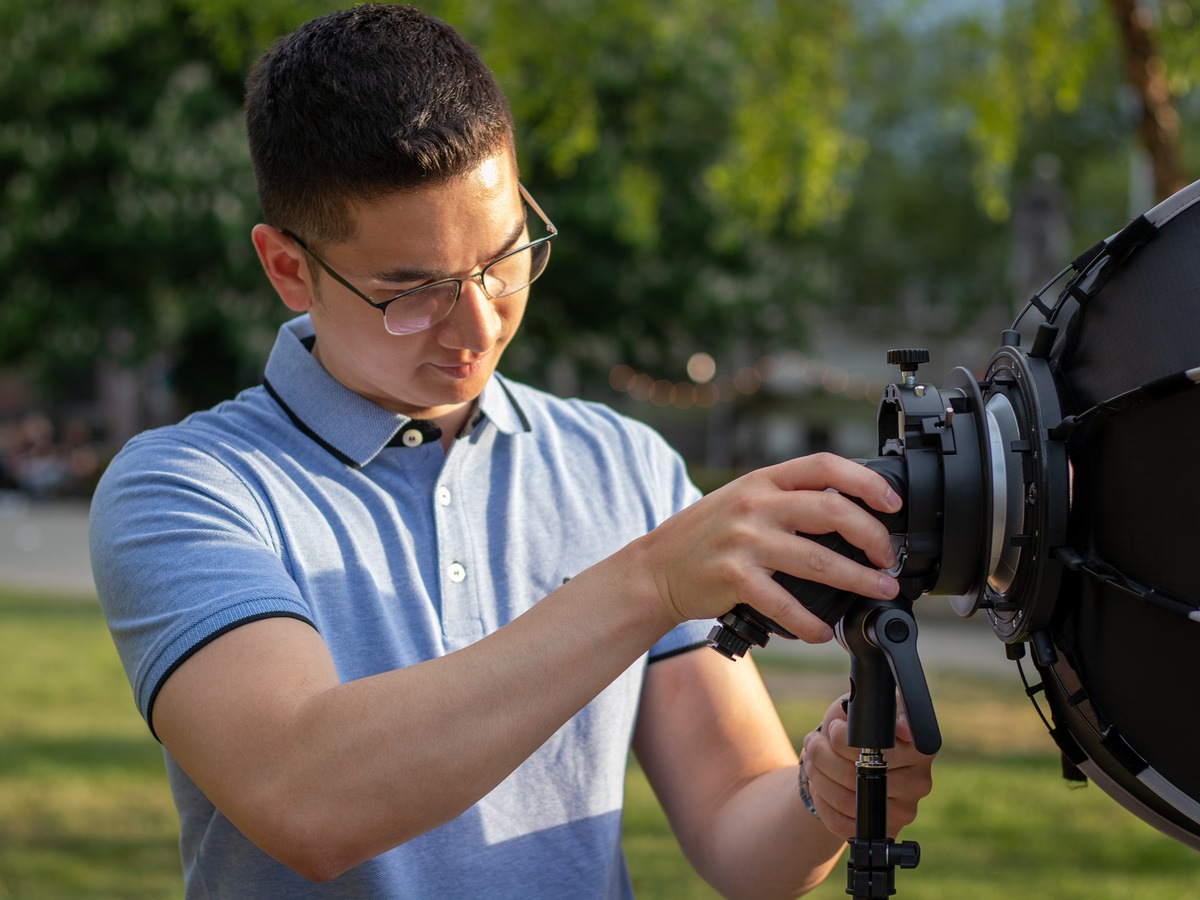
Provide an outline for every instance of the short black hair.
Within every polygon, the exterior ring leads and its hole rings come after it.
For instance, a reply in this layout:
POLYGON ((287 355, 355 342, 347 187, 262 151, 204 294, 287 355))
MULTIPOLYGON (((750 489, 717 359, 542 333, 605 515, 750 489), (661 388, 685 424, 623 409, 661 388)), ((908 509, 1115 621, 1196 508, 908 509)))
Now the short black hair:
POLYGON ((279 40, 255 63, 247 78, 245 104, 247 134, 263 215, 268 223, 301 235, 314 248, 352 238, 354 229, 345 205, 351 200, 367 200, 448 181, 513 144, 513 124, 507 100, 475 49, 447 24, 408 5, 372 3, 313 19, 279 40))

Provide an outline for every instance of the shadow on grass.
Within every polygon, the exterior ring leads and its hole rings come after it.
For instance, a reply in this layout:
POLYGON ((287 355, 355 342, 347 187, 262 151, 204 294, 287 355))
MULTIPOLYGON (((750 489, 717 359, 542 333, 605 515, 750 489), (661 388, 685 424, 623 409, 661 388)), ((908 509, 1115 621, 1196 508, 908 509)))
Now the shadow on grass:
POLYGON ((88 623, 104 621, 95 595, 77 594, 46 593, 0 588, 0 612, 7 616, 18 616, 29 621, 68 620, 88 623))
POLYGON ((142 735, 129 737, 86 735, 58 737, 14 735, 0 739, 0 777, 31 777, 52 770, 65 775, 73 772, 90 777, 109 775, 160 775, 163 770, 162 751, 156 743, 142 735))
POLYGON ((182 880, 177 845, 170 835, 147 834, 142 836, 118 837, 96 833, 82 834, 39 834, 31 839, 8 841, 0 857, 5 862, 0 873, 0 897, 37 897, 42 899, 94 897, 115 898, 162 898, 182 895, 182 880))

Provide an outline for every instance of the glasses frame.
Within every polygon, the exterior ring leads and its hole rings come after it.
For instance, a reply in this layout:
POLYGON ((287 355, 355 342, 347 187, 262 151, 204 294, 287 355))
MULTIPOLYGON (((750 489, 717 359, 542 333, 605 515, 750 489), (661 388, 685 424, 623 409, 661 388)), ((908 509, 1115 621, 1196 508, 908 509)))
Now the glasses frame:
POLYGON ((492 295, 487 289, 485 277, 488 270, 502 261, 544 243, 549 245, 558 234, 558 230, 522 184, 518 183, 518 189, 522 199, 538 215, 549 234, 509 251, 490 261, 477 272, 464 278, 448 278, 435 280, 400 292, 382 301, 375 301, 367 294, 358 289, 309 248, 303 240, 288 229, 279 230, 294 242, 307 254, 335 281, 372 307, 380 311, 384 318, 385 330, 395 336, 405 336, 427 330, 445 319, 456 305, 464 283, 473 280, 478 282, 485 295, 492 300, 502 299, 528 287, 545 271, 545 267, 526 285, 497 297, 492 295), (387 329, 386 310, 392 303, 434 286, 450 284, 455 285, 453 297, 442 314, 422 328, 399 335, 387 329))

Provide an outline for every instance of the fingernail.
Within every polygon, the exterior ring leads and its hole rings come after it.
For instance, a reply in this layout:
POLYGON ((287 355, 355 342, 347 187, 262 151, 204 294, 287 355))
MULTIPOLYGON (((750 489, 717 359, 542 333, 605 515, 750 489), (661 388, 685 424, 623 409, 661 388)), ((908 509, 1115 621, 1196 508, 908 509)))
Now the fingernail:
POLYGON ((879 580, 879 593, 883 599, 891 599, 897 596, 899 592, 899 586, 897 581, 892 577, 884 575, 880 575, 879 580))
POLYGON ((885 495, 885 502, 890 510, 895 511, 901 507, 902 503, 901 499, 892 488, 889 487, 885 495))

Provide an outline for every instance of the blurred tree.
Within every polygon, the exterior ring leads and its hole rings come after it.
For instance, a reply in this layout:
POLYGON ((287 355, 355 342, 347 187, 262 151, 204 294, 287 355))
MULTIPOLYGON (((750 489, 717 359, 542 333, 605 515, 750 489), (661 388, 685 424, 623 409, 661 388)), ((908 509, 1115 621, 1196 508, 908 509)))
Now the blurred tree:
MULTIPOLYGON (((1179 143, 1179 119, 1173 103, 1167 69, 1153 33, 1155 14, 1151 6, 1138 0, 1109 0, 1117 27, 1127 80, 1135 96, 1139 110, 1137 128, 1139 139, 1150 157, 1155 195, 1160 201, 1188 184, 1183 174, 1179 143)), ((1175 3, 1168 8, 1176 15, 1186 14, 1187 4, 1175 3)))
POLYGON ((552 0, 479 5, 449 0, 432 6, 478 44, 511 98, 520 133, 519 151, 525 176, 549 205, 563 233, 554 263, 539 286, 511 362, 526 369, 568 353, 574 362, 606 373, 615 359, 681 379, 686 361, 696 351, 726 352, 734 342, 798 344, 802 339, 806 311, 817 295, 795 238, 817 224, 834 223, 850 199, 847 179, 866 150, 865 140, 848 132, 841 119, 851 81, 837 47, 852 39, 853 21, 846 3, 761 2, 738 5, 686 0, 663 5, 589 0, 566 9, 552 0))
MULTIPOLYGON (((816 4, 771 0, 734 7, 683 0, 652 9, 624 2, 573 4, 569 12, 550 0, 479 5, 444 0, 433 7, 476 40, 510 94, 520 127, 525 175, 552 206, 564 234, 511 360, 529 367, 564 354, 606 368, 615 346, 622 362, 675 379, 696 348, 720 354, 739 341, 762 350, 804 344, 815 304, 843 310, 862 326, 895 329, 898 319, 930 331, 954 334, 988 311, 1014 304, 1009 217, 1041 160, 1055 156, 1071 219, 1087 243, 1112 229, 1142 198, 1128 196, 1135 111, 1121 67, 1120 0, 1006 0, 1002 3, 881 2, 816 4)), ((1194 2, 1175 0, 1158 21, 1142 3, 1135 17, 1156 82, 1160 117, 1191 86, 1174 71, 1193 71, 1195 50, 1177 34, 1192 21, 1194 2)), ((1145 146, 1182 159, 1178 132, 1145 146)))
MULTIPOLYGON (((1008 0, 1000 4, 762 0, 740 5, 691 0, 649 6, 629 0, 429 1, 425 8, 453 23, 478 45, 510 96, 518 124, 522 175, 564 233, 505 367, 529 378, 557 358, 605 371, 616 358, 676 379, 693 350, 802 345, 807 314, 817 302, 880 312, 884 324, 918 296, 943 328, 959 327, 1004 291, 1007 219, 1017 188, 1039 154, 1059 154, 1074 213, 1110 226, 1125 210, 1122 158, 1135 124, 1123 95, 1113 0, 1008 0)), ((37 363, 47 385, 71 383, 96 355, 118 353, 130 366, 163 357, 190 403, 201 403, 255 377, 262 346, 249 346, 284 314, 258 270, 247 234, 258 213, 239 116, 245 68, 273 37, 338 4, 313 0, 6 0, 0 7, 0 182, 6 199, 0 229, 0 363, 37 363), (205 384, 205 359, 219 359, 225 382, 205 384)), ((1185 100, 1200 67, 1192 40, 1196 0, 1161 0, 1162 19, 1137 17, 1152 45, 1157 96, 1185 100)))
POLYGON ((1087 212, 1111 229, 1115 216, 1123 214, 1124 172, 1099 196, 1088 195, 1080 181, 1098 165, 1110 166, 1115 146, 1124 149, 1130 132, 1117 103, 1117 78, 1104 75, 1102 64, 1111 50, 1107 18, 1090 14, 1058 15, 1069 4, 1058 0, 1010 0, 1006 3, 957 6, 952 15, 929 3, 908 3, 905 15, 881 14, 861 20, 855 52, 858 90, 849 113, 871 139, 871 152, 858 169, 852 206, 834 228, 823 230, 817 238, 837 265, 832 299, 855 314, 859 328, 883 332, 905 327, 939 337, 963 332, 982 314, 1010 312, 1017 298, 1009 274, 1012 245, 1009 220, 1013 203, 1031 178, 1035 158, 1049 154, 1061 161, 1059 179, 1072 199, 1076 222, 1087 212))
POLYGON ((189 22, 185 9, 167 0, 113 0, 105 3, 8 0, 0 10, 0 110, 0 182, 5 188, 5 220, 0 231, 0 277, 6 288, 0 311, 0 360, 35 362, 47 389, 62 384, 59 376, 102 354, 118 353, 129 366, 143 363, 155 353, 172 353, 200 321, 223 318, 244 323, 266 313, 254 289, 254 260, 244 232, 253 212, 253 189, 240 125, 239 80, 213 63, 213 53, 189 22))

